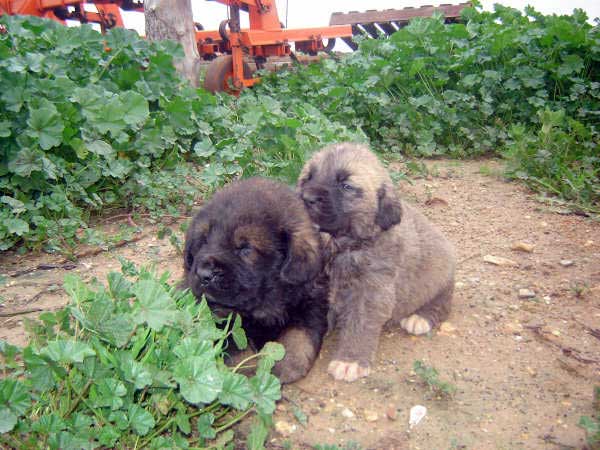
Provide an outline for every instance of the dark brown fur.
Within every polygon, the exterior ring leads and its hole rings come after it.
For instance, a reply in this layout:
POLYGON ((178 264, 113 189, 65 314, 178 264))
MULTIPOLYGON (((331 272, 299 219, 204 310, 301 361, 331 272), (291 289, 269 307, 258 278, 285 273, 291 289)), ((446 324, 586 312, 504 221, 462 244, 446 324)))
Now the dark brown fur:
POLYGON ((445 319, 449 313, 454 280, 455 257, 453 247, 425 217, 411 206, 397 197, 389 175, 373 153, 365 146, 347 143, 329 146, 319 152, 305 165, 298 183, 298 189, 312 219, 328 238, 330 285, 330 309, 339 329, 339 345, 328 371, 336 378, 351 381, 368 374, 382 328, 388 322, 397 323, 413 334, 425 333, 445 319))
POLYGON ((216 193, 194 218, 186 235, 184 262, 184 287, 189 287, 198 299, 205 296, 210 306, 222 315, 233 311, 241 315, 244 329, 254 347, 259 350, 267 341, 279 340, 286 349, 286 356, 274 368, 283 383, 292 382, 306 375, 318 354, 327 325, 327 291, 322 272, 323 267, 321 241, 301 202, 290 188, 284 185, 267 179, 255 178, 234 183, 216 193))

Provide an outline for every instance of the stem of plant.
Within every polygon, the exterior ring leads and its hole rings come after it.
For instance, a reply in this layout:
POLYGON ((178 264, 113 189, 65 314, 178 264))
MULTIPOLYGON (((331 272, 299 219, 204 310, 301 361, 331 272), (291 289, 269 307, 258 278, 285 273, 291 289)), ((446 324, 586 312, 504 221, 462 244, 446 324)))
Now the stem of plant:
MULTIPOLYGON (((93 382, 92 378, 88 380, 82 391, 79 393, 77 395, 74 402, 70 406, 69 410, 67 412, 63 417, 67 417, 76 409, 78 405, 81 401, 83 397, 87 392, 87 391, 93 382)), ((70 387, 73 392, 77 392, 76 391, 69 382, 70 387)))
POLYGON ((174 418, 171 417, 160 427, 151 435, 147 438, 142 441, 140 445, 140 448, 145 448, 154 438, 158 436, 174 422, 174 418))
POLYGON ((222 431, 223 431, 232 426, 236 423, 240 421, 249 414, 249 413, 254 411, 254 408, 251 408, 236 416, 230 421, 215 430, 218 433, 222 431))

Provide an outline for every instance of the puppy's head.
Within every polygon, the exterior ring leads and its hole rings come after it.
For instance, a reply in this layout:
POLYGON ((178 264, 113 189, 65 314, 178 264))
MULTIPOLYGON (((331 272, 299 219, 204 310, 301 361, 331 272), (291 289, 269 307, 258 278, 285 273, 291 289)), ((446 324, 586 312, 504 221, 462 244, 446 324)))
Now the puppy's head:
POLYGON ((255 178, 235 183, 216 193, 212 200, 201 209, 192 222, 186 236, 184 259, 185 285, 199 298, 204 294, 212 304, 242 312, 255 312, 262 307, 261 301, 267 291, 285 286, 303 284, 313 279, 321 269, 321 260, 318 236, 301 202, 287 186, 268 180, 255 178))
POLYGON ((307 162, 302 171, 297 186, 298 191, 312 220, 319 226, 320 230, 338 237, 344 236, 356 239, 369 239, 399 223, 401 219, 401 204, 396 195, 389 175, 377 158, 366 146, 349 143, 342 143, 326 147, 317 153, 307 162))

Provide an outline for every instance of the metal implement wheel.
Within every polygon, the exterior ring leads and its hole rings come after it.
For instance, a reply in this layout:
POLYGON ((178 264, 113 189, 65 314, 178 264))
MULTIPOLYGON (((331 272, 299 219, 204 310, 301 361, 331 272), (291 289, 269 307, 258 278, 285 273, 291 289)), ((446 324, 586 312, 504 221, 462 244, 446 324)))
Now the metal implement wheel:
MULTIPOLYGON (((232 87, 233 75, 233 61, 231 55, 224 55, 218 57, 209 64, 205 75, 204 84, 204 88, 212 93, 219 92, 226 92, 230 94, 236 94, 240 91, 232 87)), ((245 61, 243 64, 244 78, 251 78, 253 72, 248 64, 245 61)))

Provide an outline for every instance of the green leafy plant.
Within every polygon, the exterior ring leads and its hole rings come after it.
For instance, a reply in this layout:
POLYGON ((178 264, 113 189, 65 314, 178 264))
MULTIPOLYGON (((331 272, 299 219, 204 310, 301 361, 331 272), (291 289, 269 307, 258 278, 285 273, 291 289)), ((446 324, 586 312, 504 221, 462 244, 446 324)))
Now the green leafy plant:
POLYGON ((432 392, 441 397, 451 397, 456 391, 456 387, 450 383, 440 379, 438 371, 433 367, 429 367, 419 360, 413 362, 413 369, 415 373, 421 380, 432 392))
POLYGON ((581 416, 578 425, 585 430, 588 444, 591 450, 596 450, 600 449, 600 386, 595 386, 594 391, 593 412, 592 416, 581 416))
POLYGON ((586 128, 582 123, 567 117, 564 110, 552 111, 547 109, 539 112, 540 124, 539 131, 535 134, 527 132, 521 124, 513 126, 510 132, 513 142, 507 146, 503 154, 508 160, 508 173, 510 177, 520 179, 533 187, 550 192, 570 201, 581 208, 599 213, 600 209, 592 206, 600 204, 600 155, 597 150, 600 143, 600 131, 586 128))
POLYGON ((270 372, 275 362, 283 357, 283 346, 269 342, 259 354, 251 356, 232 369, 223 362, 233 340, 239 348, 248 345, 238 316, 216 321, 204 300, 199 303, 191 293, 181 291, 167 283, 168 272, 159 276, 144 268, 140 270, 122 260, 124 271, 109 273, 106 286, 97 283, 87 284, 75 276, 66 276, 64 286, 71 299, 69 306, 56 312, 45 312, 31 326, 31 343, 22 349, 0 341, 0 351, 3 377, 0 381, 0 441, 5 448, 31 449, 43 447, 52 449, 109 448, 174 448, 232 446, 229 428, 255 411, 257 419, 248 438, 253 449, 261 448, 267 435, 270 417, 281 394, 279 380, 270 372), (240 367, 255 357, 258 361, 255 375, 248 377, 238 372, 240 367))
POLYGON ((528 7, 523 12, 496 4, 494 12, 485 12, 476 7, 463 9, 463 23, 445 24, 442 16, 415 19, 388 38, 361 39, 359 51, 338 60, 328 59, 304 69, 298 68, 267 76, 267 80, 254 90, 256 96, 269 95, 289 105, 299 102, 309 102, 337 122, 364 131, 374 145, 384 153, 399 153, 421 157, 440 156, 469 157, 484 154, 504 155, 529 181, 536 188, 588 205, 598 204, 598 113, 600 106, 600 29, 589 24, 584 11, 576 10, 569 16, 545 16, 528 7), (530 162, 529 155, 542 154, 541 161, 530 162), (551 117, 562 110, 563 118, 551 117))
POLYGON ((193 89, 177 76, 171 60, 182 52, 173 42, 150 42, 142 39, 134 32, 116 28, 103 36, 88 26, 66 27, 49 20, 4 15, 0 20, 7 32, 0 35, 0 144, 4 150, 0 167, 0 251, 20 245, 52 251, 64 251, 85 238, 90 216, 111 208, 146 209, 155 217, 190 209, 198 197, 236 178, 258 174, 268 175, 292 181, 308 154, 324 143, 340 139, 365 139, 360 132, 351 132, 343 125, 332 122, 314 106, 300 102, 290 108, 273 98, 214 96, 202 90, 193 89))

